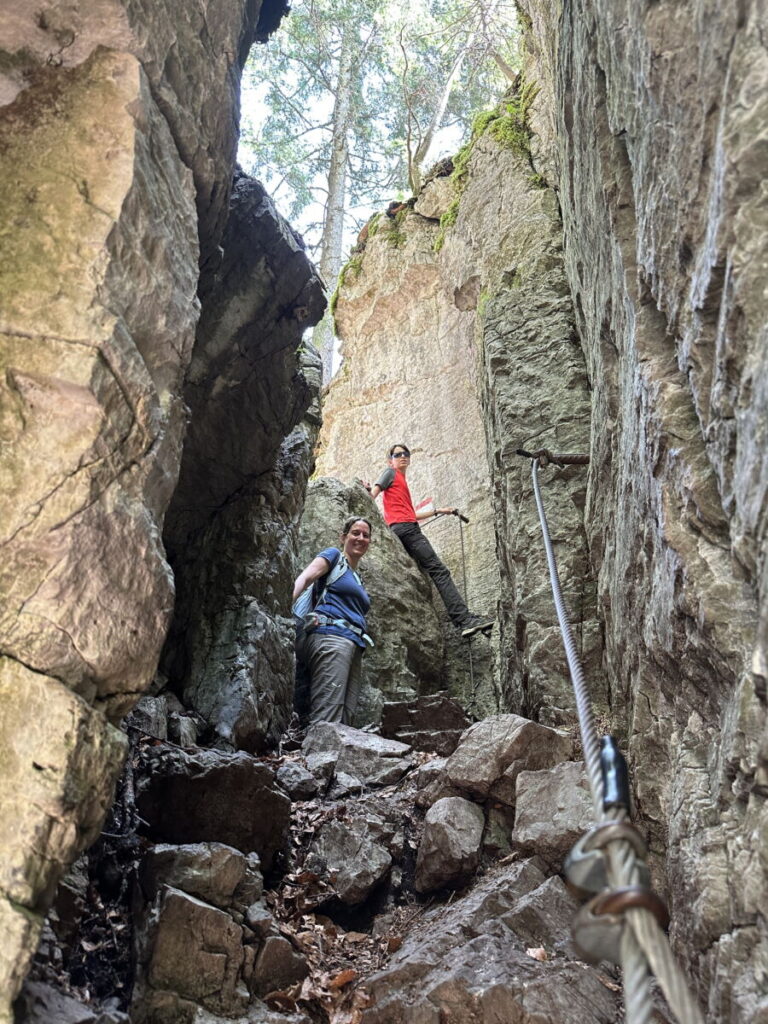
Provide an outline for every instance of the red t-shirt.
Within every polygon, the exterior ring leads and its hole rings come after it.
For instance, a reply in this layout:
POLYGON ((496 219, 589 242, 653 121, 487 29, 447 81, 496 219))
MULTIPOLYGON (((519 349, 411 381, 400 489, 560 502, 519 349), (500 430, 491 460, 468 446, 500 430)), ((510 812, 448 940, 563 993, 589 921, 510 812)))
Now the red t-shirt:
POLYGON ((385 522, 389 525, 402 522, 413 523, 418 522, 405 475, 401 470, 395 470, 390 467, 384 472, 376 483, 382 490, 385 522))

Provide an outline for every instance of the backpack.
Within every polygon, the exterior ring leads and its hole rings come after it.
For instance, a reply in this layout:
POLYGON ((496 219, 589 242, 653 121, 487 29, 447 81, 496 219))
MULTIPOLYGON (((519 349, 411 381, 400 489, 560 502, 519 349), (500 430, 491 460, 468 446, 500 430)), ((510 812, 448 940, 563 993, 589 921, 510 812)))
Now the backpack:
POLYGON ((350 567, 344 555, 340 552, 339 557, 334 565, 325 576, 314 581, 305 588, 293 604, 292 611, 297 628, 303 625, 303 620, 323 599, 328 588, 346 572, 350 567), (323 589, 318 589, 321 582, 323 589))

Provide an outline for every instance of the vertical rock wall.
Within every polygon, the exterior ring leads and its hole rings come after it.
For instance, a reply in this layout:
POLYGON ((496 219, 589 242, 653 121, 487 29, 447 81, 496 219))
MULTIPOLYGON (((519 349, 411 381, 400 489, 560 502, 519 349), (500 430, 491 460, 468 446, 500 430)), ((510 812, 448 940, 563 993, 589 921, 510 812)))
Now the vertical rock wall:
POLYGON ((319 417, 298 425, 319 390, 319 365, 313 351, 296 352, 305 325, 319 321, 325 304, 322 285, 295 234, 277 212, 258 181, 238 175, 222 244, 223 256, 217 274, 201 294, 203 310, 185 390, 191 421, 185 444, 178 487, 169 511, 164 535, 178 588, 174 622, 161 666, 171 688, 207 722, 206 740, 222 747, 261 752, 280 738, 291 712, 293 681, 293 626, 290 612, 295 540, 319 417))
MULTIPOLYGON (((386 466, 387 451, 395 441, 406 443, 414 454, 407 478, 415 503, 432 496, 437 505, 458 505, 472 522, 464 530, 468 602, 473 611, 495 613, 499 586, 494 547, 494 528, 480 412, 476 396, 476 371, 472 343, 473 314, 458 309, 444 290, 434 247, 438 222, 408 210, 394 220, 383 215, 369 232, 364 252, 354 257, 346 272, 334 315, 345 361, 325 396, 317 472, 349 481, 356 477, 373 481, 386 466)), ((450 630, 447 671, 453 675, 452 690, 463 699, 473 713, 486 714, 499 709, 500 701, 488 641, 478 640, 474 654, 477 671, 475 692, 471 691, 465 645, 457 643, 450 630)), ((426 535, 449 567, 460 589, 464 583, 458 522, 451 516, 424 527, 426 535)))
POLYGON ((606 662, 615 712, 629 735, 638 808, 657 851, 665 851, 674 944, 699 986, 710 1020, 749 1021, 764 1015, 767 962, 765 842, 766 817, 766 525, 768 356, 764 286, 767 213, 763 184, 768 122, 765 6, 751 2, 719 8, 696 2, 645 5, 579 0, 560 8, 525 0, 532 27, 532 66, 553 106, 533 123, 557 127, 540 149, 559 187, 565 233, 566 266, 592 389, 592 440, 585 520, 605 631, 606 662))
MULTIPOLYGON (((583 355, 578 343, 562 253, 562 230, 556 194, 535 176, 528 150, 504 134, 508 124, 502 103, 502 115, 474 140, 466 164, 466 178, 454 188, 460 205, 439 257, 444 290, 474 310, 474 339, 480 371, 478 392, 482 404, 491 477, 501 584, 500 625, 504 658, 502 675, 507 707, 548 724, 569 725, 574 721, 574 701, 553 604, 530 477, 530 463, 516 455, 516 449, 548 448, 554 451, 588 451, 591 398, 583 355)), ((543 471, 541 478, 564 594, 580 655, 592 674, 599 702, 603 697, 600 667, 601 639, 597 621, 594 580, 589 568, 583 517, 586 483, 585 470, 573 467, 543 471)))
MULTIPOLYGON (((204 266, 203 294, 218 266, 236 147, 240 69, 252 42, 279 19, 283 3, 213 0, 186 5, 87 0, 72 4, 50 0, 38 5, 6 5, 0 85, 0 198, 3 262, 0 268, 0 437, 2 441, 2 599, 0 617, 0 685, 3 689, 0 912, 4 940, 0 957, 0 1020, 8 1019, 8 1003, 20 985, 45 910, 62 870, 98 832, 124 752, 124 739, 114 726, 151 682, 171 615, 175 587, 159 535, 178 473, 186 416, 182 387, 200 312, 199 263, 204 266)), ((295 342, 312 305, 299 300, 306 269, 292 307, 295 342)), ((301 383, 287 405, 307 403, 306 387, 301 383)))

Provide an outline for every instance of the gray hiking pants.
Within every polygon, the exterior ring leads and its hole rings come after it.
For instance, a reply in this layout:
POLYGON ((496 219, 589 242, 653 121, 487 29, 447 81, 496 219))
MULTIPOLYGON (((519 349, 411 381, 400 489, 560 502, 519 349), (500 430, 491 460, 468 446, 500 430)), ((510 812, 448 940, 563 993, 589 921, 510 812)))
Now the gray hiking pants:
POLYGON ((430 576, 438 591, 451 621, 456 627, 461 627, 469 622, 471 615, 447 568, 434 550, 429 540, 425 537, 417 523, 393 523, 390 528, 398 537, 408 553, 420 567, 430 576))
POLYGON ((310 724, 323 721, 351 725, 358 699, 361 682, 361 670, 363 649, 352 641, 339 636, 313 632, 306 635, 301 646, 300 657, 309 675, 311 708, 309 718, 310 724))

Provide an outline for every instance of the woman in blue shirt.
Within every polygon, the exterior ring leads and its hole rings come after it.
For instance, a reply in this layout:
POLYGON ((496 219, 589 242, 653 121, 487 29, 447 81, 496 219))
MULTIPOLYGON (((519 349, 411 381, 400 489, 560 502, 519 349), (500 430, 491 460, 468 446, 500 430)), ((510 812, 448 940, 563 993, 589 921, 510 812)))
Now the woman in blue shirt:
POLYGON ((309 677, 310 700, 309 723, 328 721, 351 725, 360 690, 362 654, 367 643, 372 643, 366 632, 366 615, 370 606, 370 599, 356 570, 359 562, 368 549, 371 538, 371 524, 366 518, 350 517, 342 527, 341 550, 333 547, 322 550, 295 580, 293 601, 312 583, 316 583, 320 598, 297 644, 298 677, 305 675, 309 677), (328 585, 324 585, 323 577, 329 578, 342 555, 348 568, 328 585))

